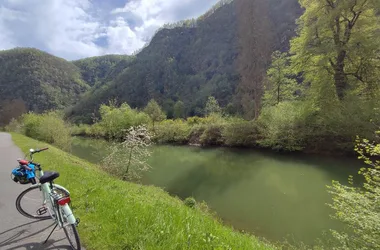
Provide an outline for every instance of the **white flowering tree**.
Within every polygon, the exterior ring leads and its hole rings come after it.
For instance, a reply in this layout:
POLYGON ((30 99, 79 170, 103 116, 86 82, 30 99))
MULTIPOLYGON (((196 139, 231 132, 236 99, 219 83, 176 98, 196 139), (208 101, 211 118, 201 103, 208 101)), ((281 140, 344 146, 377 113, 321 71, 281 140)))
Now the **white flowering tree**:
POLYGON ((142 126, 132 127, 128 130, 126 134, 125 139, 122 143, 116 143, 109 147, 109 155, 103 159, 102 164, 103 168, 111 174, 120 178, 123 180, 134 181, 141 179, 143 172, 147 171, 151 168, 147 161, 151 154, 152 136, 151 134, 145 126, 141 125, 142 126))

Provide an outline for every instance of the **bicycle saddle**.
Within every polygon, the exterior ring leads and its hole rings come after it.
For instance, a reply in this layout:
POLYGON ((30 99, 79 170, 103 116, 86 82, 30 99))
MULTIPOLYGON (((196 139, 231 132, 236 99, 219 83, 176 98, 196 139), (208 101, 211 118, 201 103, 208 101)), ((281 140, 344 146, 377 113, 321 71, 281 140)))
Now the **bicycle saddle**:
POLYGON ((59 177, 59 173, 57 172, 45 172, 43 176, 40 179, 40 183, 42 184, 53 181, 55 179, 59 177))

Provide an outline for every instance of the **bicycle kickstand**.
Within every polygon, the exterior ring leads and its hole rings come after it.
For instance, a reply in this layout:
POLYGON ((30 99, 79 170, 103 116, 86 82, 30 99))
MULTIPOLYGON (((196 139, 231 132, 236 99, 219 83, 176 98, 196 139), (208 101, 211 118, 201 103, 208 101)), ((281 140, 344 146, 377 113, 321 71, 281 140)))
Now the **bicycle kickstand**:
POLYGON ((57 223, 47 238, 44 242, 43 244, 46 244, 48 240, 53 233, 56 228, 57 228, 58 224, 57 223))

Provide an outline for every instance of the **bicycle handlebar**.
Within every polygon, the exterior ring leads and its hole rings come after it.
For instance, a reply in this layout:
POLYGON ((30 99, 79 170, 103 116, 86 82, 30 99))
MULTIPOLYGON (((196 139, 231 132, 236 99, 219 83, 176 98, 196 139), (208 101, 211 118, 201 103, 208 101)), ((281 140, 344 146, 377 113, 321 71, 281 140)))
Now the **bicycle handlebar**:
POLYGON ((34 150, 35 151, 30 153, 33 154, 41 152, 49 149, 50 148, 45 147, 47 148, 45 148, 34 150))

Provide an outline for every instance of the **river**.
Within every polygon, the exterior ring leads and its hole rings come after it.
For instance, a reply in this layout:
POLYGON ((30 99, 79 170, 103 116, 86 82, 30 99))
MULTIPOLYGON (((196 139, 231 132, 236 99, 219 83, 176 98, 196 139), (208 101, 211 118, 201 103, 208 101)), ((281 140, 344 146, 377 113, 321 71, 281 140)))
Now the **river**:
MULTIPOLYGON (((295 154, 287 155, 251 150, 220 148, 204 149, 195 147, 163 146, 154 146, 152 155, 149 160, 152 170, 144 175, 142 183, 161 187, 171 194, 183 198, 193 196, 198 201, 205 201, 212 210, 226 223, 231 225, 237 229, 247 231, 274 241, 280 241, 286 238, 312 244, 316 238, 321 237, 324 230, 341 228, 342 224, 330 218, 331 210, 326 204, 330 202, 331 198, 326 190, 326 185, 330 185, 333 179, 346 183, 349 175, 355 175, 361 166, 360 161, 353 159, 325 157, 295 154)), ((105 149, 109 143, 102 140, 79 138, 74 138, 72 150, 73 154, 94 163, 100 162, 105 153, 105 149)))

